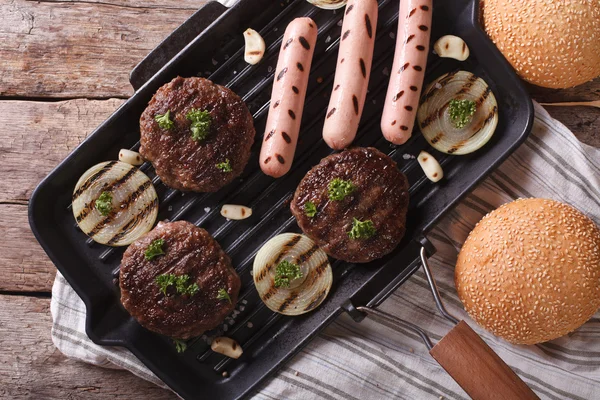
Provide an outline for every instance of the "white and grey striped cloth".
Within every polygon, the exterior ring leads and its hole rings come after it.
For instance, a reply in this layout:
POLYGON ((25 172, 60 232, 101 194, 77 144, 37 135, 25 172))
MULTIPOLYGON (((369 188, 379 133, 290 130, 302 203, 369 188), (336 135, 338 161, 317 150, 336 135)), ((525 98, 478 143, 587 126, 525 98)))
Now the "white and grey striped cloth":
MULTIPOLYGON (((443 220, 430 236, 438 251, 431 261, 444 301, 451 312, 467 320, 485 340, 542 399, 570 399, 579 400, 600 399, 600 312, 580 329, 563 338, 535 346, 520 346, 512 345, 478 328, 463 311, 454 287, 453 268, 458 250, 472 228, 486 213, 511 200, 522 197, 542 197, 556 199, 573 205, 600 224, 600 150, 581 144, 566 127, 551 118, 543 108, 535 104, 536 118, 531 136, 513 155, 443 220)), ((370 320, 357 324, 343 315, 315 339, 279 372, 255 393, 254 399, 439 399, 464 399, 469 397, 434 361, 421 341, 412 333, 370 320)), ((164 386, 150 371, 125 349, 104 347, 93 344, 85 334, 85 308, 83 303, 61 275, 57 274, 52 293, 51 311, 53 318, 52 337, 56 346, 67 356, 104 367, 127 369, 142 378, 164 386)), ((418 323, 436 342, 452 328, 451 323, 441 317, 436 310, 424 276, 420 271, 393 294, 380 308, 403 319, 418 323)))

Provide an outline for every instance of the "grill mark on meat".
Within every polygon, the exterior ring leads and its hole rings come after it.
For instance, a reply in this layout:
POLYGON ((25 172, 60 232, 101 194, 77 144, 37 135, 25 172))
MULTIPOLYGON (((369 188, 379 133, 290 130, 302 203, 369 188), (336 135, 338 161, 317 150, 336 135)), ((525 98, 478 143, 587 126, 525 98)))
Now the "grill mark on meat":
POLYGON ((297 68, 302 72, 304 72, 304 68, 302 64, 299 61, 297 64, 297 68))
POLYGON ((124 236, 139 225, 142 220, 156 208, 158 208, 158 199, 154 199, 151 203, 147 204, 145 208, 132 219, 125 224, 125 225, 106 243, 110 245, 115 243, 119 241, 124 236))
POLYGON ((404 125, 403 125, 399 127, 401 128, 400 129, 403 131, 408 131, 408 127, 404 125))
POLYGON ((334 91, 337 91, 340 87, 339 83, 337 86, 336 84, 336 88, 335 86, 334 91))
POLYGON ((284 312, 289 306, 299 295, 297 292, 293 292, 288 296, 280 306, 279 309, 278 307, 279 312, 284 312))
POLYGON ((416 69, 415 70, 420 72, 421 71, 423 70, 421 66, 416 65, 412 67, 414 68, 412 69, 416 69))
POLYGON ((111 161, 99 171, 93 175, 73 194, 72 198, 73 202, 97 180, 112 169, 112 168, 118 161, 111 161))
POLYGON ((425 25, 420 25, 419 28, 420 30, 425 32, 428 31, 428 27, 425 25))
MULTIPOLYGON (((292 140, 291 138, 286 132, 282 132, 282 136, 286 143, 291 144, 292 140)), ((244 209, 241 210, 244 211, 244 209)))
POLYGON ((288 71, 288 67, 285 67, 285 68, 281 70, 277 77, 277 81, 280 81, 287 72, 288 71))
POLYGON ((280 100, 278 100, 274 103, 273 108, 273 109, 277 108, 280 104, 280 100))
POLYGON ((364 78, 366 79, 366 67, 365 62, 363 58, 360 58, 360 64, 361 72, 364 78))
POLYGON ((350 34, 350 30, 348 30, 345 32, 344 33, 342 37, 342 41, 346 39, 350 34))
POLYGON ((390 124, 393 126, 398 122, 395 120, 390 124))
POLYGON ((402 66, 398 72, 398 73, 402 73, 405 69, 409 67, 410 63, 408 62, 406 63, 402 66))
POLYGON ((394 96, 392 100, 394 101, 392 102, 396 102, 399 99, 404 95, 404 91, 403 90, 401 91, 394 96))
POLYGON ((410 42, 415 36, 416 35, 412 34, 410 35, 409 35, 405 42, 406 44, 410 42))
POLYGON ((416 49, 420 51, 424 51, 425 50, 425 46, 423 45, 418 45, 417 44, 416 49))
POLYGON ((357 98, 356 95, 353 95, 353 99, 352 97, 354 109, 356 115, 360 114, 359 113, 359 103, 357 98))
POLYGON ((415 86, 410 86, 410 90, 412 91, 416 91, 414 92, 418 91, 418 88, 415 86))
POLYGON ((331 117, 336 111, 336 108, 332 108, 327 115, 326 119, 327 117, 327 119, 331 117))
POLYGON ((302 36, 300 36, 299 39, 299 41, 304 49, 309 50, 310 50, 310 45, 306 38, 305 38, 302 36))
POLYGON ((408 105, 404 107, 406 108, 405 109, 408 111, 412 111, 413 109, 413 107, 408 105))
POLYGON ((365 22, 367 33, 370 39, 372 39, 373 35, 372 26, 371 21, 368 14, 365 14, 365 22))
POLYGON ((290 45, 293 41, 293 38, 290 38, 285 44, 283 49, 286 50, 290 45))
POLYGON ((268 157, 264 160, 264 164, 268 164, 271 160, 271 157, 270 156, 268 157))
POLYGON ((276 154, 276 157, 279 163, 281 164, 285 164, 285 160, 284 157, 279 154, 276 154))
POLYGON ((292 86, 292 89, 295 94, 299 94, 299 90, 296 86, 292 86))
POLYGON ((413 16, 416 11, 416 8, 412 9, 409 13, 409 16, 407 17, 409 17, 413 16))
POLYGON ((354 6, 354 4, 350 5, 349 5, 346 10, 346 15, 347 15, 353 10, 354 6))
POLYGON ((296 119, 296 116, 294 112, 290 109, 288 111, 289 116, 294 120, 296 119))
POLYGON ((427 5, 423 5, 419 7, 421 8, 421 10, 425 11, 429 11, 429 7, 427 5))

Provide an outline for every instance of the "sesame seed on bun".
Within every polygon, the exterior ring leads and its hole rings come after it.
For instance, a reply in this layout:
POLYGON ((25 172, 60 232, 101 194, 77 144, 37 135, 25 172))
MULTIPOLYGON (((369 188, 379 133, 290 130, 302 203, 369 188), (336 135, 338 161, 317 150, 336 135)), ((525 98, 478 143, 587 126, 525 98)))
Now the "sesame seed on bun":
POLYGON ((576 86, 600 76, 600 0, 482 0, 482 23, 488 35, 524 80, 540 86, 552 88, 564 88, 576 86))
POLYGON ((600 230, 592 220, 571 206, 553 200, 543 199, 522 199, 504 205, 484 217, 470 233, 459 254, 455 271, 455 282, 459 297, 469 315, 482 327, 512 343, 521 344, 534 344, 558 338, 576 329, 593 316, 600 306, 600 230))

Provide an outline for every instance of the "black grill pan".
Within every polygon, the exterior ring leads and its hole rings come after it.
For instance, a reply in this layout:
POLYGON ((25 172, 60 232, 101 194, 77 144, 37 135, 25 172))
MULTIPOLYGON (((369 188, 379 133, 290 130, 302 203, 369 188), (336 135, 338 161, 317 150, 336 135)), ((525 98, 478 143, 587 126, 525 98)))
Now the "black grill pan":
POLYGON ((463 37, 471 49, 471 57, 464 64, 430 55, 426 78, 428 82, 446 72, 459 68, 469 70, 485 79, 491 87, 499 104, 499 125, 493 140, 473 155, 452 157, 435 152, 417 131, 405 146, 395 147, 386 142, 380 133, 379 122, 392 61, 397 24, 398 0, 380 0, 380 13, 370 89, 355 145, 376 147, 393 157, 409 179, 411 200, 406 238, 391 255, 366 265, 355 265, 333 260, 334 286, 327 300, 314 312, 294 318, 274 314, 263 305, 254 288, 250 273, 255 252, 271 237, 282 232, 299 230, 289 210, 289 201, 296 186, 307 171, 332 151, 322 142, 321 131, 333 80, 343 13, 321 10, 302 0, 243 0, 229 9, 213 1, 196 13, 132 72, 131 79, 136 93, 39 184, 30 201, 29 216, 33 232, 48 255, 83 300, 87 308, 86 334, 97 344, 126 347, 183 398, 233 399, 242 397, 291 357, 350 305, 376 307, 419 267, 420 242, 437 221, 479 182, 525 140, 532 126, 533 108, 529 97, 510 67, 478 26, 478 3, 473 0, 434 1, 433 41, 447 33, 463 37), (177 354, 170 339, 144 330, 121 306, 115 279, 123 249, 113 249, 92 242, 76 227, 70 208, 71 193, 79 176, 95 163, 116 158, 120 148, 138 149, 139 117, 156 90, 177 75, 208 77, 217 83, 227 86, 243 97, 254 116, 258 135, 250 162, 241 178, 216 193, 208 194, 183 193, 167 188, 159 181, 149 164, 140 168, 153 179, 160 201, 159 220, 185 219, 207 229, 230 255, 242 280, 240 300, 232 317, 225 321, 219 331, 236 339, 244 347, 244 355, 237 361, 211 352, 204 337, 189 341, 186 353, 177 354), (272 79, 282 35, 288 22, 297 16, 311 16, 319 26, 319 37, 311 74, 300 139, 292 171, 284 178, 275 180, 260 173, 257 159, 269 104, 272 79), (264 59, 256 66, 248 66, 243 60, 243 31, 249 26, 262 33, 268 49, 264 59), (431 152, 443 165, 446 178, 435 186, 425 178, 414 157, 423 149, 431 152), (253 217, 243 221, 227 221, 218 214, 223 203, 244 204, 253 207, 253 217))

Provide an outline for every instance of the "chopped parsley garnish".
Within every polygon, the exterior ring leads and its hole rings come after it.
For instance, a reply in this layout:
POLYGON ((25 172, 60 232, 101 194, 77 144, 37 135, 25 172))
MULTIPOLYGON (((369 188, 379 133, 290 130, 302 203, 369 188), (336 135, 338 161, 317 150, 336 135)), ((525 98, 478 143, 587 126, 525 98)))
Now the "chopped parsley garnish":
POLYGON ((317 214, 317 210, 315 205, 313 202, 309 201, 304 204, 304 211, 306 215, 307 216, 311 218, 315 216, 317 214))
POLYGON ((205 139, 208 135, 211 124, 211 116, 209 112, 196 109, 192 109, 187 113, 186 118, 192 122, 190 129, 192 133, 192 139, 196 141, 200 141, 205 139))
POLYGON ((462 99, 464 100, 451 99, 449 103, 449 113, 450 119, 454 125, 457 129, 461 129, 468 125, 476 111, 476 103, 471 100, 462 99))
POLYGON ((227 161, 216 164, 216 167, 222 171, 223 172, 232 172, 232 169, 229 158, 225 160, 227 161))
POLYGON ((220 289, 219 289, 217 297, 218 300, 226 300, 231 304, 232 302, 230 296, 226 290, 227 289, 222 288, 220 289))
POLYGON ((112 210, 112 200, 113 198, 110 192, 104 190, 95 202, 95 208, 99 211, 101 215, 105 216, 109 215, 112 210))
POLYGON ((173 339, 173 342, 175 346, 177 353, 182 353, 186 351, 187 347, 187 346, 186 342, 178 339, 173 339))
POLYGON ((288 261, 284 260, 277 265, 275 273, 275 277, 274 281, 277 288, 282 287, 289 287, 291 282, 295 279, 302 278, 303 274, 299 266, 288 261))
POLYGON ((173 128, 174 124, 174 123, 170 118, 170 110, 168 110, 164 115, 160 114, 157 114, 154 118, 155 120, 158 124, 161 129, 169 130, 169 129, 173 128))
POLYGON ((150 261, 157 257, 157 256, 164 255, 164 251, 162 247, 164 244, 164 239, 156 239, 148 246, 145 252, 145 256, 146 260, 150 261))
POLYGON ((328 189, 328 195, 331 200, 337 201, 341 201, 347 196, 354 192, 356 188, 352 182, 336 178, 329 182, 328 189))
POLYGON ((163 274, 156 277, 156 284, 160 287, 160 291, 165 295, 168 295, 167 292, 170 287, 173 286, 175 287, 177 294, 184 295, 188 295, 193 296, 199 291, 199 287, 196 283, 190 284, 189 281, 190 279, 188 275, 177 276, 173 274, 163 274))
POLYGON ((373 224, 372 220, 361 221, 355 218, 354 217, 352 229, 348 232, 348 236, 352 239, 367 239, 375 235, 376 231, 373 224))

